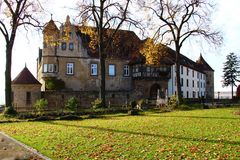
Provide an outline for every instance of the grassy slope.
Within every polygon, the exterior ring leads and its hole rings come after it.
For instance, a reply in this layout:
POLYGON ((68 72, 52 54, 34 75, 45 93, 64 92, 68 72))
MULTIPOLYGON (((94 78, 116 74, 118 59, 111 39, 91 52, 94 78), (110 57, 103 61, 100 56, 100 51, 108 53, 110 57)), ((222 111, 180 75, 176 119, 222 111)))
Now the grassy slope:
POLYGON ((240 159, 240 117, 233 114, 237 109, 213 109, 209 110, 179 111, 168 113, 153 113, 149 112, 142 116, 127 116, 123 114, 114 115, 99 119, 90 119, 79 121, 60 121, 38 122, 25 122, 0 124, 0 129, 8 134, 25 143, 35 148, 44 154, 54 159, 91 159, 95 158, 102 159, 155 159, 168 158, 172 159, 187 158, 201 159, 205 158, 214 159, 240 159))

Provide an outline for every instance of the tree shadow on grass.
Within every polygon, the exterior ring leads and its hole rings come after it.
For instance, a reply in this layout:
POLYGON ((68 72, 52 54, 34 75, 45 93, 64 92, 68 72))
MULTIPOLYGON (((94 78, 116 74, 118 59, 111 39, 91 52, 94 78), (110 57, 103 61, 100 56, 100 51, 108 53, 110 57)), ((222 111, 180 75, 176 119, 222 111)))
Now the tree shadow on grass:
POLYGON ((159 114, 159 115, 150 114, 147 114, 143 116, 153 117, 168 118, 189 118, 204 119, 215 119, 230 120, 240 120, 240 118, 236 117, 216 117, 202 116, 173 116, 163 115, 159 114))
POLYGON ((234 141, 222 140, 218 140, 203 138, 195 138, 180 136, 172 136, 161 134, 146 133, 142 132, 129 131, 125 130, 121 130, 106 128, 101 127, 97 126, 86 126, 76 125, 60 123, 56 123, 53 121, 49 121, 47 122, 43 122, 45 123, 53 125, 58 125, 70 127, 83 128, 87 129, 91 129, 101 131, 110 132, 119 133, 135 135, 140 136, 158 137, 159 138, 167 138, 179 140, 192 141, 201 142, 214 143, 218 143, 232 145, 240 145, 240 141, 234 141))

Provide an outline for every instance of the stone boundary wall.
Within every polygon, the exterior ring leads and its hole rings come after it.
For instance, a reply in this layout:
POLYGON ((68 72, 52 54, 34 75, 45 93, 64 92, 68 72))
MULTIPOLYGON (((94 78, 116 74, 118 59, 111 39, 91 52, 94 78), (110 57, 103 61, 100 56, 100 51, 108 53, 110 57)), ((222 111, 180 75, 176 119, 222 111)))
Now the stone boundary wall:
MULTIPOLYGON (((66 102, 70 97, 76 97, 79 103, 78 109, 86 109, 91 108, 91 102, 92 102, 98 98, 99 96, 98 97, 99 92, 95 91, 46 91, 41 93, 41 97, 47 99, 48 101, 48 106, 47 110, 56 110, 63 109, 66 102)), ((106 104, 111 106, 118 105, 125 105, 130 102, 133 98, 132 93, 131 91, 107 91, 106 94, 106 104)))

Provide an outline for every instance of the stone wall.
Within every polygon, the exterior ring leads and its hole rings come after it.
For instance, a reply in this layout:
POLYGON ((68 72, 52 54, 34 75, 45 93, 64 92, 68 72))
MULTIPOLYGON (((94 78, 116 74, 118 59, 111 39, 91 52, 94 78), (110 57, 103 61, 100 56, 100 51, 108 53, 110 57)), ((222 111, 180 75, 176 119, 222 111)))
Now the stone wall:
POLYGON ((214 72, 212 71, 205 71, 206 73, 206 98, 210 99, 208 98, 213 99, 214 97, 214 72))
MULTIPOLYGON (((78 99, 79 105, 78 104, 79 109, 84 109, 91 108, 91 102, 92 102, 98 98, 98 94, 100 93, 93 91, 44 91, 46 92, 42 92, 42 98, 44 98, 48 100, 48 110, 59 110, 63 109, 65 104, 70 97, 74 97, 78 99)), ((120 105, 124 105, 134 99, 133 94, 130 92, 132 91, 110 91, 112 92, 107 92, 106 97, 106 101, 107 105, 113 106, 120 105)))
POLYGON ((40 89, 41 85, 32 85, 26 84, 28 85, 21 84, 23 85, 12 85, 13 97, 13 105, 16 111, 20 112, 25 111, 30 111, 34 109, 34 105, 39 97, 40 99, 41 95, 40 89), (29 99, 27 99, 27 91, 30 95, 29 99))

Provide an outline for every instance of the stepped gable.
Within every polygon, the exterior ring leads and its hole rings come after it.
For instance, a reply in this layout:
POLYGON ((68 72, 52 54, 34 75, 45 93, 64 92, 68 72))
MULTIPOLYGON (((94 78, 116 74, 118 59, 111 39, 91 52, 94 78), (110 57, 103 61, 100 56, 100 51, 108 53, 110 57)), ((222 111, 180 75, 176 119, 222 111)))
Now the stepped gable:
POLYGON ((214 71, 210 66, 204 59, 202 56, 202 54, 200 54, 200 56, 198 60, 196 62, 198 65, 198 67, 205 71, 214 71))
POLYGON ((12 82, 12 84, 34 84, 41 85, 41 84, 32 74, 28 69, 26 66, 25 67, 17 76, 12 82))

